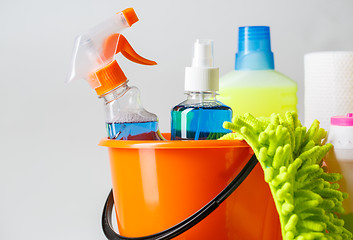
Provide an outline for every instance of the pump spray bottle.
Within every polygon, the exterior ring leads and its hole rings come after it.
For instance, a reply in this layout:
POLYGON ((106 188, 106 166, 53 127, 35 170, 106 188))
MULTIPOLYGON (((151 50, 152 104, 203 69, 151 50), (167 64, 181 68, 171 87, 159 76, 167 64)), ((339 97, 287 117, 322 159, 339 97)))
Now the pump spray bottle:
POLYGON ((115 59, 116 54, 121 53, 128 59, 136 63, 147 65, 156 65, 156 62, 144 58, 137 54, 128 42, 124 36, 119 33, 124 29, 133 25, 138 19, 133 9, 130 8, 116 14, 112 17, 89 31, 77 37, 75 45, 71 70, 67 82, 77 79, 86 79, 95 90, 99 98, 103 98, 105 107, 107 132, 110 139, 125 140, 160 140, 164 138, 159 134, 158 119, 156 115, 147 111, 142 107, 139 96, 140 96, 139 90, 135 87, 129 87, 127 78, 123 72, 115 59))
POLYGON ((219 68, 214 68, 213 44, 213 40, 197 40, 194 45, 194 57, 192 63, 192 67, 187 67, 185 73, 185 91, 187 95, 187 99, 172 109, 171 114, 171 140, 207 140, 216 139, 231 131, 223 128, 223 121, 231 121, 232 117, 232 112, 231 108, 216 100, 217 92, 219 88, 219 68))

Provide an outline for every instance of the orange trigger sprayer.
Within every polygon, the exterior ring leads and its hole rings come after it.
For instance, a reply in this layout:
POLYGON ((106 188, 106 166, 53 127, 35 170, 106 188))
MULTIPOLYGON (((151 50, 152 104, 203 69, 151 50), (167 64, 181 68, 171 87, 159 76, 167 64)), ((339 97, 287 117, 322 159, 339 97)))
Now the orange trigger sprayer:
POLYGON ((156 65, 156 62, 146 59, 137 54, 124 36, 120 34, 122 30, 129 27, 137 21, 138 19, 133 9, 130 8, 118 13, 106 21, 77 37, 75 45, 72 63, 72 67, 68 77, 67 82, 77 79, 86 79, 99 97, 104 99, 108 137, 112 139, 116 139, 127 140, 131 139, 152 140, 160 140, 164 138, 159 134, 158 123, 158 119, 156 115, 147 111, 142 107, 139 95, 139 90, 135 87, 129 87, 127 84, 128 80, 124 73, 115 59, 116 54, 121 53, 128 59, 133 62, 145 65, 156 65))
MULTIPOLYGON (((132 61, 139 64, 148 65, 156 65, 157 63, 142 57, 136 53, 125 37, 121 34, 112 34, 106 39, 104 43, 102 55, 102 59, 111 59, 111 53, 117 54, 121 52, 123 56, 132 61)), ((113 89, 127 81, 127 78, 115 59, 111 63, 95 72, 92 77, 93 79, 97 78, 100 82, 101 86, 95 89, 99 96, 103 95, 113 89)))
POLYGON ((103 50, 103 56, 108 59, 109 59, 112 52, 116 54, 120 52, 128 59, 134 62, 146 65, 154 65, 158 64, 154 61, 149 60, 142 57, 136 53, 125 37, 121 34, 116 33, 118 34, 113 34, 111 35, 105 40, 103 50))

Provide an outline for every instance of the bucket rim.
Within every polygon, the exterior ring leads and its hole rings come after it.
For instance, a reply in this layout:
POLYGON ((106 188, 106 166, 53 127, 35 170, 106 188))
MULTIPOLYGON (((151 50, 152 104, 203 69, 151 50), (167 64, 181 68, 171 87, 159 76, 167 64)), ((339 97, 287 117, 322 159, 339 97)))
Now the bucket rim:
MULTIPOLYGON (((98 145, 110 148, 121 148, 126 149, 124 148, 139 149, 193 149, 197 148, 202 149, 208 148, 206 149, 232 148, 237 148, 241 147, 250 148, 250 146, 243 140, 169 140, 165 141, 147 140, 114 140, 105 138, 100 141, 98 145)), ((169 134, 163 134, 168 140, 169 134)))

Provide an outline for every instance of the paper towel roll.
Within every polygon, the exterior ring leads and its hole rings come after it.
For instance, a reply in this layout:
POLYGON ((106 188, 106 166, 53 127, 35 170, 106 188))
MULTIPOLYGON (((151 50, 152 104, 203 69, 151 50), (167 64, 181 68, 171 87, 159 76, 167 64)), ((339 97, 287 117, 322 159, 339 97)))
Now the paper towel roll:
POLYGON ((304 58, 305 74, 305 92, 304 96, 305 122, 305 126, 309 127, 316 118, 321 122, 320 126, 326 130, 329 130, 330 122, 330 117, 340 115, 345 115, 349 112, 353 112, 353 52, 316 52, 312 53, 306 54, 304 58))

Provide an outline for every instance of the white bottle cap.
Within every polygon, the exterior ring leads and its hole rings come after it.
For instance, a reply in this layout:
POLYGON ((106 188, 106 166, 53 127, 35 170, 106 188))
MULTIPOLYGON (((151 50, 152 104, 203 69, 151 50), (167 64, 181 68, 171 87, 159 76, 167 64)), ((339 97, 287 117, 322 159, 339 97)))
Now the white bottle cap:
POLYGON ((192 67, 186 67, 185 76, 185 91, 193 92, 212 91, 219 91, 219 68, 214 68, 213 44, 213 40, 203 40, 197 39, 194 45, 194 55, 192 63, 192 67))

